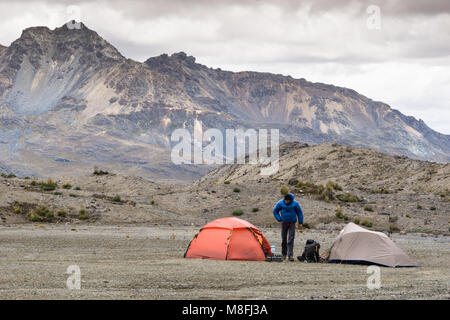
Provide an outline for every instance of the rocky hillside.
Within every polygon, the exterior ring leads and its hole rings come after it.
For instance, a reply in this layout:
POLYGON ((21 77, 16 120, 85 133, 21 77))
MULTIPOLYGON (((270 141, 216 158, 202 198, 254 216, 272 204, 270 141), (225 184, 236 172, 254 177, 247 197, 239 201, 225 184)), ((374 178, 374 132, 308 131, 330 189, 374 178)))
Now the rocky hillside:
POLYGON ((142 63, 125 58, 113 46, 82 24, 80 29, 35 27, 24 30, 21 36, 8 47, 0 47, 0 161, 13 167, 21 174, 48 175, 54 173, 74 174, 85 173, 95 165, 107 166, 121 171, 159 178, 191 179, 205 172, 206 168, 173 166, 169 160, 170 134, 174 129, 182 127, 192 129, 196 120, 200 120, 205 128, 280 128, 282 141, 300 141, 313 144, 327 141, 370 148, 393 154, 401 154, 416 158, 447 162, 450 158, 450 136, 437 133, 420 121, 402 114, 383 103, 373 101, 352 90, 280 75, 252 72, 231 72, 210 68, 195 62, 195 58, 182 53, 153 57, 142 63))
POLYGON ((174 184, 152 181, 142 178, 111 174, 93 174, 81 176, 53 177, 53 181, 26 179, 3 175, 0 179, 0 219, 6 224, 37 222, 54 223, 84 223, 119 224, 128 223, 151 224, 193 225, 199 227, 216 218, 236 215, 262 227, 277 227, 271 211, 274 205, 282 196, 279 191, 283 187, 294 193, 303 208, 306 227, 322 230, 340 230, 349 220, 375 230, 390 232, 450 234, 449 216, 450 208, 450 164, 439 164, 392 156, 361 148, 355 148, 329 143, 313 146, 294 143, 286 143, 281 146, 280 173, 270 177, 260 177, 258 166, 245 166, 227 165, 215 170, 196 182, 187 184, 174 184))

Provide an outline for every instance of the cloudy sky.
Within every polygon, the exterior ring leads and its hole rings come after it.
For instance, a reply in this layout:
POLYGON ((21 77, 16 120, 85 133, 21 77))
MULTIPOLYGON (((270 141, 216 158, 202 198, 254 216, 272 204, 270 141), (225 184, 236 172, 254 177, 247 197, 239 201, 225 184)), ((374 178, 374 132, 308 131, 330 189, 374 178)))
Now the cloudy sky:
POLYGON ((309 1, 291 0, 243 0, 219 1, 197 0, 161 0, 151 1, 124 0, 94 1, 38 0, 34 1, 18 0, 0 0, 0 44, 7 45, 19 37, 23 29, 31 26, 44 25, 53 29, 72 19, 80 19, 90 28, 96 31, 120 50, 125 56, 142 62, 152 56, 183 51, 196 57, 198 62, 210 66, 235 71, 251 70, 278 73, 317 82, 322 82, 351 88, 373 99, 385 102, 404 113, 422 119, 432 128, 450 135, 450 0, 364 0, 360 1, 342 0, 313 0, 309 1))

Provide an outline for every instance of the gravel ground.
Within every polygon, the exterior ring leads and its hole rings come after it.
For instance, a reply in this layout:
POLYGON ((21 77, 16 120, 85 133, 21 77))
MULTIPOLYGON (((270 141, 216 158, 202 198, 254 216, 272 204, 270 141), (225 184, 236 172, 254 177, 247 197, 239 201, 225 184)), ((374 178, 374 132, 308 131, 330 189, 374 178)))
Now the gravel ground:
MULTIPOLYGON (((310 264, 297 262, 281 262, 214 261, 182 258, 187 245, 197 230, 191 227, 132 226, 56 225, 21 225, 0 227, 0 299, 312 299, 449 299, 450 267, 450 237, 441 236, 397 235, 391 238, 419 264, 420 268, 381 268, 381 289, 371 290, 366 287, 368 275, 366 266, 326 264, 310 264), (66 281, 69 276, 66 272, 69 265, 78 265, 81 270, 81 290, 67 290, 66 281)), ((318 240, 324 248, 328 248, 337 234, 316 230, 297 233, 295 252, 300 252, 307 238, 318 240)), ((280 248, 279 233, 278 229, 262 229, 271 243, 280 248)))

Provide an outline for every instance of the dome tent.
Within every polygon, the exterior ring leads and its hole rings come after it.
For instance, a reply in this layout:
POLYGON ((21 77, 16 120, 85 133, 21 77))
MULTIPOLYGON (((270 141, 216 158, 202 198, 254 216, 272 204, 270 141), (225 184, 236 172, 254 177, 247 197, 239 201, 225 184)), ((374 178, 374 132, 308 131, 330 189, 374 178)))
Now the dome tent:
POLYGON ((377 232, 365 229, 353 223, 348 223, 341 231, 331 247, 328 262, 333 263, 371 264, 389 267, 415 267, 418 265, 412 261, 388 236, 381 232, 377 232))
POLYGON ((258 228, 246 221, 238 218, 230 217, 215 220, 203 226, 190 242, 184 256, 186 258, 197 258, 221 260, 250 260, 265 261, 266 254, 272 255, 269 243, 258 228))

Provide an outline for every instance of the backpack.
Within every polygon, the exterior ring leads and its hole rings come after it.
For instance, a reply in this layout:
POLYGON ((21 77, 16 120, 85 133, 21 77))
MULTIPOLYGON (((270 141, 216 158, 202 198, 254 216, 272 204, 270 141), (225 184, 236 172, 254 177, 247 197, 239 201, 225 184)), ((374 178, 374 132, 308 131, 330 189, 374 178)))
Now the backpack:
POLYGON ((302 262, 320 262, 320 258, 319 254, 320 244, 317 242, 313 240, 310 239, 306 241, 306 243, 303 254, 302 255, 297 257, 298 260, 302 262))

